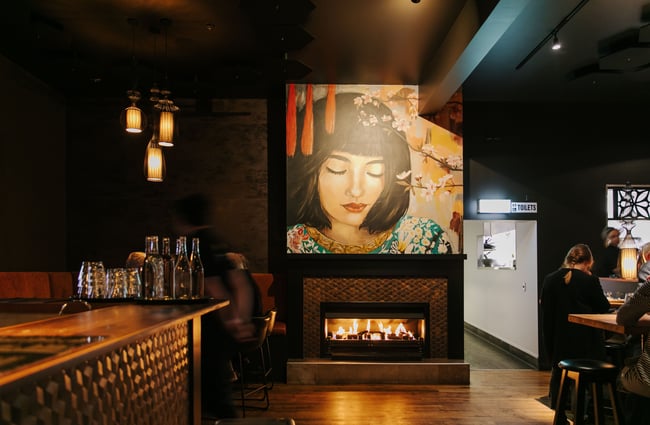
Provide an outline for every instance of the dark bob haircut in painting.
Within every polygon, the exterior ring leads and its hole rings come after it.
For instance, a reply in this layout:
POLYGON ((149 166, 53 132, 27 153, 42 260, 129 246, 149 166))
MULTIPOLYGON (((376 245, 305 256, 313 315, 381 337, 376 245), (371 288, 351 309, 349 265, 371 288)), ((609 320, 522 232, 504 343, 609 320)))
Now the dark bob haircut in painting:
MULTIPOLYGON (((357 93, 340 93, 335 96, 335 110, 334 131, 330 135, 326 130, 325 116, 326 98, 318 99, 313 106, 313 152, 310 156, 297 153, 295 157, 287 158, 287 225, 302 223, 319 229, 331 228, 331 224, 321 206, 318 190, 318 178, 321 167, 332 151, 340 151, 356 155, 371 156, 382 156, 385 162, 385 186, 376 204, 372 206, 360 228, 366 228, 371 234, 391 229, 405 213, 409 203, 409 193, 404 186, 397 184, 397 175, 410 170, 410 153, 404 132, 392 126, 394 119, 391 109, 376 99, 366 104, 361 99, 370 99, 368 95, 357 93), (370 116, 378 120, 369 120, 370 116)), ((298 119, 298 124, 303 125, 304 109, 298 119)), ((299 125, 298 135, 303 131, 299 125)))

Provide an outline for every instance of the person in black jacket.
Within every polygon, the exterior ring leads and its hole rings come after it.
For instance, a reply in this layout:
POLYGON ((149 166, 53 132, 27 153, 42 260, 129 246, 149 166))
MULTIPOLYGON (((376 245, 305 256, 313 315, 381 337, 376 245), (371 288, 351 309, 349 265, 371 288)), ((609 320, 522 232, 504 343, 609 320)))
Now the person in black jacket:
POLYGON ((547 355, 552 365, 549 393, 553 409, 555 406, 559 388, 561 373, 557 363, 563 359, 586 358, 605 360, 606 356, 602 331, 568 321, 568 313, 605 313, 609 311, 610 305, 603 291, 597 276, 592 275, 593 256, 589 247, 584 244, 577 244, 569 250, 560 268, 546 276, 543 281, 540 303, 541 304, 543 339, 547 355))
POLYGON ((250 318, 262 315, 261 293, 247 266, 247 260, 243 254, 229 251, 226 244, 219 239, 209 221, 210 205, 207 198, 200 194, 192 194, 176 201, 172 208, 173 226, 178 235, 185 235, 190 242, 193 237, 199 238, 201 259, 204 267, 205 285, 205 295, 217 299, 228 299, 230 303, 227 307, 201 317, 202 414, 205 419, 218 419, 238 417, 232 398, 233 369, 231 361, 236 354, 240 345, 255 338, 256 330, 250 318))

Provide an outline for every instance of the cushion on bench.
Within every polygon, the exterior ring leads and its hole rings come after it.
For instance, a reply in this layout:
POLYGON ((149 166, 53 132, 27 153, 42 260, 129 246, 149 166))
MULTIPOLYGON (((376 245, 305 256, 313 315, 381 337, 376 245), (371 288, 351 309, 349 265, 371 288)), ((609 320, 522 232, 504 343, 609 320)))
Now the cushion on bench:
POLYGON ((73 277, 73 273, 66 271, 64 272, 48 272, 49 277, 50 289, 50 296, 54 298, 68 298, 72 296, 74 292, 74 286, 76 286, 76 276, 73 277))
POLYGON ((0 272, 0 298, 49 298, 51 295, 49 277, 47 272, 0 272))
POLYGON ((277 309, 277 314, 275 324, 273 329, 271 335, 286 335, 286 306, 285 302, 283 281, 271 273, 251 273, 259 287, 262 299, 262 308, 265 312, 273 308, 277 309))

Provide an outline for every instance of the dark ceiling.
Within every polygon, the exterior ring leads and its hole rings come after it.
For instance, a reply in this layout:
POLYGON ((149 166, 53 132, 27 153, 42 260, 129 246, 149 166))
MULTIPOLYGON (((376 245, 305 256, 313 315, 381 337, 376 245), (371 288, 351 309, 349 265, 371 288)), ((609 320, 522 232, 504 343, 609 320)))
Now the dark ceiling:
POLYGON ((440 108, 462 85, 465 99, 492 101, 585 101, 644 100, 650 93, 650 31, 646 28, 647 0, 421 0, 418 4, 410 0, 26 0, 3 3, 0 30, 0 53, 67 96, 123 96, 133 86, 145 92, 155 83, 169 88, 176 97, 204 99, 230 95, 265 96, 270 88, 286 81, 324 83, 405 84, 420 86, 420 112, 429 114, 440 108), (556 27, 564 49, 551 52, 548 38, 556 27), (540 44, 539 48, 524 65, 520 63, 540 44))

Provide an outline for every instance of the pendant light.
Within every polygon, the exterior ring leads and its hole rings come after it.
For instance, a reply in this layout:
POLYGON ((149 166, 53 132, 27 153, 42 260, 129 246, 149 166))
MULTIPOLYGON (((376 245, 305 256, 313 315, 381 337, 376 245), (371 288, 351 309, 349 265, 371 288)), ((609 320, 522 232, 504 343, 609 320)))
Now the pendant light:
POLYGON ((146 118, 141 109, 136 106, 141 97, 139 91, 135 90, 128 90, 127 95, 132 104, 122 111, 121 122, 127 133, 140 133, 144 130, 146 123, 146 118))
POLYGON ((170 92, 164 89, 159 92, 163 96, 154 107, 159 111, 159 120, 158 129, 159 127, 158 141, 161 146, 168 147, 173 147, 176 134, 175 119, 174 115, 179 109, 169 97, 170 92))
POLYGON ((622 224, 626 231, 626 235, 620 245, 620 259, 621 277, 624 279, 637 280, 637 272, 638 248, 635 239, 632 235, 632 229, 635 225, 631 222, 627 222, 622 224))
POLYGON ((166 166, 163 148, 159 145, 156 132, 154 131, 148 144, 145 152, 144 169, 144 173, 147 181, 156 182, 162 182, 166 175, 166 166))
MULTIPOLYGON (((170 98, 171 93, 166 87, 159 92, 162 97, 154 107, 159 111, 158 118, 158 142, 160 146, 169 147, 173 147, 177 132, 175 120, 175 114, 179 109, 170 98)), ((165 87, 169 86, 168 85, 167 60, 168 56, 168 28, 172 22, 168 19, 162 18, 161 23, 165 30, 165 87)))
POLYGON ((617 203, 620 210, 620 216, 622 226, 625 230, 625 236, 619 246, 619 261, 621 277, 624 279, 637 280, 638 272, 638 246, 636 240, 632 234, 632 230, 635 226, 635 219, 638 218, 637 205, 635 192, 630 182, 626 182, 625 187, 620 192, 620 197, 617 203))
POLYGON ((123 110, 120 117, 120 121, 122 126, 126 132, 138 134, 142 132, 146 127, 146 116, 137 105, 137 103, 141 98, 140 92, 136 89, 137 83, 137 62, 135 56, 135 28, 138 23, 136 19, 130 17, 127 21, 132 28, 132 65, 133 89, 127 91, 127 96, 131 103, 130 105, 123 110))

